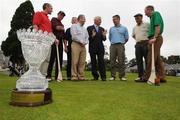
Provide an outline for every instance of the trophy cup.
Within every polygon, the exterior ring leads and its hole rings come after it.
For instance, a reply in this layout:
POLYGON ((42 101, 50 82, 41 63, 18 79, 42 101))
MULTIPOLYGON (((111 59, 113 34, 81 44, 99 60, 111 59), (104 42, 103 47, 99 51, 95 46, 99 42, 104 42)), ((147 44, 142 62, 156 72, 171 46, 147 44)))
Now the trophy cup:
POLYGON ((50 49, 52 44, 56 38, 52 33, 44 32, 43 33, 40 29, 39 31, 35 29, 31 30, 31 29, 22 29, 17 31, 17 34, 18 38, 21 42, 21 44, 23 55, 25 59, 29 65, 29 70, 25 73, 17 80, 16 85, 16 89, 13 90, 11 96, 11 100, 10 104, 16 106, 37 106, 47 104, 52 102, 52 93, 50 88, 48 88, 48 82, 45 77, 40 73, 39 68, 41 64, 46 58, 50 49))

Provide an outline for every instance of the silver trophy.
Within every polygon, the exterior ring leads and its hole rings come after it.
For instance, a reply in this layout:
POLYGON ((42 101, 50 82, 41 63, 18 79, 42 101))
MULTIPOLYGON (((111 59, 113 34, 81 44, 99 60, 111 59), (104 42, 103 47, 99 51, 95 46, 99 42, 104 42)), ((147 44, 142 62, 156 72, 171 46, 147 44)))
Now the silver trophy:
POLYGON ((41 64, 46 58, 53 42, 54 42, 56 38, 52 33, 44 32, 43 33, 40 29, 39 31, 34 29, 32 31, 29 29, 21 29, 23 30, 18 30, 17 33, 18 39, 21 41, 22 51, 25 59, 29 65, 29 69, 26 73, 21 76, 19 80, 17 80, 16 87, 18 91, 43 91, 47 89, 48 87, 48 82, 45 77, 40 73, 39 68, 41 64))

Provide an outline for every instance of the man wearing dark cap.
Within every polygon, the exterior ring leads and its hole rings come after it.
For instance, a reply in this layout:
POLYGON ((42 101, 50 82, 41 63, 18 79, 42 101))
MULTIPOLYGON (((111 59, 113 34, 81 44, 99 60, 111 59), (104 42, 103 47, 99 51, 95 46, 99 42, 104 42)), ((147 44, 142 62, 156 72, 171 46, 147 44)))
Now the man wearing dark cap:
MULTIPOLYGON (((56 37, 59 41, 59 46, 58 44, 59 52, 60 66, 62 69, 63 57, 63 40, 65 35, 65 31, 64 26, 61 21, 62 21, 63 17, 64 19, 65 13, 63 11, 59 11, 57 15, 57 18, 53 17, 51 21, 52 27, 53 32, 56 37)), ((51 76, 54 63, 54 62, 56 58, 55 71, 55 80, 57 80, 58 74, 58 62, 57 57, 56 44, 53 44, 51 47, 51 52, 49 64, 47 72, 47 78, 49 81, 52 80, 51 76)))
POLYGON ((133 29, 132 36, 136 41, 135 49, 135 53, 137 64, 138 74, 138 78, 134 80, 137 82, 141 82, 141 77, 143 76, 144 72, 144 67, 145 69, 143 62, 143 57, 147 66, 147 62, 148 46, 148 35, 149 23, 147 23, 143 22, 143 15, 139 13, 135 15, 134 16, 135 20, 137 24, 136 25, 133 29))

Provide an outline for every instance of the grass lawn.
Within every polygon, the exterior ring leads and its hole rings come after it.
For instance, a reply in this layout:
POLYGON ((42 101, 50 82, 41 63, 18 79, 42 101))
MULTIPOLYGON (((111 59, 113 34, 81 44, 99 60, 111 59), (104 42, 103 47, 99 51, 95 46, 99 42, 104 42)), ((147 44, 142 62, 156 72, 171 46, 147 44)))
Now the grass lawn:
MULTIPOLYGON (((15 77, 9 77, 3 74, 0 74, 0 120, 180 120, 180 78, 174 77, 167 77, 168 82, 158 87, 140 83, 135 83, 134 80, 137 76, 134 74, 127 74, 128 82, 123 82, 118 80, 114 81, 108 81, 104 82, 99 80, 100 81, 82 81, 78 82, 70 81, 65 81, 61 83, 58 83, 54 81, 49 84, 50 87, 53 91, 53 103, 44 106, 36 107, 14 107, 9 105, 11 91, 15 86, 16 80, 19 78, 15 77)), ((85 72, 90 79, 91 76, 89 72, 85 72)), ((65 75, 65 73, 62 74, 65 75)), ((108 75, 109 78, 109 72, 108 75)))

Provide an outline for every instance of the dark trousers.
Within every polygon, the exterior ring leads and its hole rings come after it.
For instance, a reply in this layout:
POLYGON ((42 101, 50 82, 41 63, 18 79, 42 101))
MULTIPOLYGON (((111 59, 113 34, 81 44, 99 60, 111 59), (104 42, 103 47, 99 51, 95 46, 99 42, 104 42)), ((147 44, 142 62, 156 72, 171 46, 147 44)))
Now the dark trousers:
POLYGON ((106 73, 105 66, 104 57, 104 53, 100 52, 96 53, 90 52, 91 61, 92 69, 92 74, 94 78, 94 79, 98 79, 99 75, 97 71, 97 62, 98 64, 99 72, 102 79, 106 79, 106 73), (97 60, 96 58, 97 55, 97 60), (98 59, 98 63, 97 61, 98 59))
POLYGON ((71 51, 71 46, 72 45, 68 46, 67 59, 67 70, 66 71, 67 79, 70 79, 71 77, 71 58, 72 60, 71 51))
POLYGON ((135 52, 137 64, 138 73, 138 77, 142 77, 144 73, 145 69, 143 68, 145 68, 143 62, 143 57, 145 61, 145 66, 147 66, 147 61, 148 47, 148 41, 144 41, 136 43, 135 48, 135 52))
MULTIPOLYGON (((55 62, 55 79, 57 79, 58 75, 58 71, 59 73, 58 68, 57 53, 56 46, 54 43, 51 47, 51 52, 50 59, 47 72, 47 77, 51 78, 52 76, 52 71, 54 63, 55 62), (56 62, 54 61, 56 60, 56 62)), ((61 43, 58 47, 59 49, 59 55, 60 63, 60 67, 62 70, 63 56, 63 47, 61 43)))

